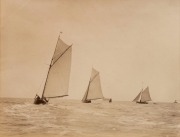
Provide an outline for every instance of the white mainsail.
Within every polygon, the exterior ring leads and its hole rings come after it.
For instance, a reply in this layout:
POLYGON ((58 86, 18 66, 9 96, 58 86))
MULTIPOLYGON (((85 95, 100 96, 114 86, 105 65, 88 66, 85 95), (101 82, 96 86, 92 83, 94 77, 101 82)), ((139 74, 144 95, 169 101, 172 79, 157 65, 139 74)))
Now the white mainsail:
POLYGON ((90 79, 88 87, 84 96, 82 100, 82 101, 89 100, 102 99, 104 98, 102 92, 100 80, 100 76, 98 71, 93 68, 92 69, 91 77, 90 79))
POLYGON ((65 44, 59 37, 58 40, 54 54, 52 58, 51 64, 49 70, 43 92, 42 97, 51 98, 66 96, 68 95, 68 91, 70 75, 71 62, 72 46, 65 44))
POLYGON ((148 87, 145 89, 144 90, 141 95, 141 102, 150 101, 151 101, 151 99, 149 91, 149 87, 148 87))

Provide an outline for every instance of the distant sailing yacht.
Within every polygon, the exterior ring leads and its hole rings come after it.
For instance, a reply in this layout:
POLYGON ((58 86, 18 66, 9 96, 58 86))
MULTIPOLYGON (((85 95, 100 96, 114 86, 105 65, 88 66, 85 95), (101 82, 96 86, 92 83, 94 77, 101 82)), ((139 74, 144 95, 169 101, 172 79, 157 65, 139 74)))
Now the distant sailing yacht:
POLYGON ((175 99, 174 103, 178 103, 177 99, 176 101, 175 99))
POLYGON ((68 96, 68 91, 70 74, 71 62, 72 46, 70 46, 64 43, 60 38, 60 36, 59 35, 55 50, 50 63, 49 68, 44 86, 43 91, 41 98, 36 94, 34 101, 34 104, 45 104, 49 101, 45 98, 54 98, 68 96))
POLYGON ((83 103, 91 103, 91 100, 103 99, 104 100, 109 100, 109 102, 112 102, 112 99, 107 99, 103 97, 102 88, 101 90, 100 76, 98 71, 93 68, 92 69, 91 76, 89 82, 88 87, 82 100, 83 103))
POLYGON ((149 87, 145 88, 143 91, 143 88, 133 101, 134 102, 144 104, 148 104, 147 100, 148 101, 151 101, 152 100, 150 96, 149 89, 149 87))

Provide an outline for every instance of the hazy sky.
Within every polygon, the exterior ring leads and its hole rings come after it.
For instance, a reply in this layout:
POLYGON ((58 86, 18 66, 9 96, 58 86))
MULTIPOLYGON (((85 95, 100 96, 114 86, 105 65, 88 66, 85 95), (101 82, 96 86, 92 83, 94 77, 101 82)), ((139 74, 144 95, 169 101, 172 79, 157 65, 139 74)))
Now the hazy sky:
POLYGON ((85 0, 1 0, 1 65, 0 72, 1 77, 0 94, 1 97, 28 97, 32 98, 38 93, 42 92, 43 81, 46 77, 48 66, 50 62, 57 40, 60 31, 64 32, 61 36, 62 40, 69 45, 73 44, 72 64, 69 93, 69 98, 82 99, 87 88, 92 66, 100 72, 102 88, 105 97, 110 97, 114 100, 133 100, 142 88, 142 82, 144 87, 149 86, 151 96, 154 101, 173 101, 180 98, 180 5, 180 0, 85 0))

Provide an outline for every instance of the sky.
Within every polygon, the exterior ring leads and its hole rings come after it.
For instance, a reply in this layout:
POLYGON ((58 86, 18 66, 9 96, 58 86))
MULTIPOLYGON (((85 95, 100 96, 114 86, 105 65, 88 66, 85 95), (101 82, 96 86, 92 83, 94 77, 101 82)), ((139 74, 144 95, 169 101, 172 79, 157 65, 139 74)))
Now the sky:
POLYGON ((0 97, 30 98, 34 98, 35 94, 42 92, 43 82, 47 76, 48 66, 52 57, 59 33, 62 31, 61 38, 65 43, 69 45, 73 44, 72 51, 72 60, 71 73, 69 87, 69 96, 65 98, 81 100, 85 93, 90 76, 92 67, 100 72, 102 90, 105 97, 121 101, 131 101, 135 98, 142 88, 149 86, 152 101, 171 102, 176 99, 180 100, 180 7, 180 0, 85 0, 1 0, 1 10, 0 15, 1 19, 0 80, 0 97))

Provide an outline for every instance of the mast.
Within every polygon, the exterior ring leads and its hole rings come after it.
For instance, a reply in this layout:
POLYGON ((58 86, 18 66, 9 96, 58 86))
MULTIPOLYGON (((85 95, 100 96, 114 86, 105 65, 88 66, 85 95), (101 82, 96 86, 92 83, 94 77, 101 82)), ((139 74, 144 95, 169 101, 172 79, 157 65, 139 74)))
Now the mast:
POLYGON ((82 100, 83 102, 87 100, 88 92, 89 92, 90 80, 88 86, 88 87, 85 95, 83 99, 82 100))
POLYGON ((141 93, 140 91, 140 96, 138 100, 140 101, 138 102, 141 102, 143 90, 143 87, 141 93))
MULTIPOLYGON (((47 75, 46 79, 43 90, 42 97, 41 98, 45 97, 44 96, 44 93, 47 82, 48 77, 50 69, 52 65, 52 62, 55 51, 58 43, 59 37, 60 39, 60 33, 59 36, 56 44, 52 58, 50 63, 47 75)), ((63 32, 59 32, 61 33, 63 32)))
POLYGON ((89 87, 91 82, 91 78, 90 76, 88 87, 86 92, 82 100, 83 102, 87 100, 88 93, 89 91, 89 87))
POLYGON ((142 89, 140 93, 140 97, 139 100, 141 103, 142 96, 143 90, 144 92, 143 87, 143 80, 142 83, 142 89))

